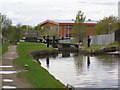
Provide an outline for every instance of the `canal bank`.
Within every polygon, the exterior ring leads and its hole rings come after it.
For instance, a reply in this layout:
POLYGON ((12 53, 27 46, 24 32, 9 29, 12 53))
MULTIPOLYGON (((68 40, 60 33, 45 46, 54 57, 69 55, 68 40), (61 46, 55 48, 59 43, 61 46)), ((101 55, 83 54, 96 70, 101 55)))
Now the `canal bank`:
MULTIPOLYGON (((90 48, 86 49, 84 47, 80 47, 82 48, 79 48, 79 53, 85 54, 89 54, 93 55, 97 54, 101 55, 99 54, 108 54, 106 53, 111 52, 120 51, 120 47, 105 47, 98 49, 88 49, 90 48)), ((120 55, 120 53, 117 54, 120 55)))
POLYGON ((20 57, 16 59, 15 58, 14 63, 17 69, 28 70, 28 72, 24 72, 18 73, 17 77, 18 76, 20 78, 26 78, 28 81, 29 82, 33 85, 33 88, 63 88, 65 87, 60 81, 55 79, 55 77, 50 74, 47 70, 40 66, 38 62, 35 62, 34 58, 31 57, 33 56, 28 55, 28 52, 32 51, 37 52, 35 51, 40 51, 36 53, 38 53, 42 52, 40 56, 42 56, 46 53, 45 57, 46 56, 48 56, 48 54, 57 54, 58 52, 57 48, 54 52, 53 48, 48 48, 44 45, 39 43, 20 43, 17 47, 17 51, 19 56, 20 57), (29 65, 28 66, 26 69, 25 64, 29 65), (43 51, 44 51, 43 53, 42 51, 43 51))
POLYGON ((14 61, 15 66, 16 64, 16 68, 24 70, 28 69, 27 70, 29 71, 25 72, 22 72, 18 73, 18 77, 21 78, 26 78, 28 82, 32 85, 32 88, 63 88, 65 87, 59 80, 55 79, 55 77, 50 74, 47 70, 40 66, 38 62, 35 62, 34 58, 26 53, 30 52, 28 51, 45 50, 51 50, 54 48, 50 48, 46 47, 46 45, 38 43, 24 42, 26 43, 21 43, 18 45, 17 46, 17 50, 19 57, 15 60, 14 61), (28 67, 25 67, 25 65, 28 65, 28 67))
MULTIPOLYGON (((115 54, 116 55, 108 55, 107 51, 108 52, 117 51, 119 50, 119 47, 115 47, 111 46, 110 47, 106 47, 98 49, 87 49, 83 47, 80 47, 78 51, 79 53, 74 54, 66 53, 64 52, 70 52, 75 51, 73 47, 67 50, 68 49, 60 49, 63 51, 62 54, 60 53, 59 49, 46 50, 42 50, 30 51, 28 54, 35 56, 35 55, 39 56, 39 59, 37 59, 40 63, 40 65, 50 72, 53 76, 59 80, 64 84, 66 85, 69 84, 74 86, 75 84, 75 87, 90 87, 94 88, 98 86, 98 88, 110 87, 117 87, 117 78, 114 77, 117 77, 118 70, 117 69, 118 66, 117 61, 119 57, 115 54), (75 76, 74 74, 76 71, 73 70, 74 66, 73 62, 74 62, 76 67, 74 68, 77 68, 77 73, 82 72, 86 74, 84 74, 80 76, 79 75, 75 76), (107 77, 111 74, 112 72, 113 76, 112 78, 114 82, 113 86, 110 82, 108 85, 105 81, 106 80, 112 82, 111 78, 108 78, 107 77), (102 68, 104 63, 107 65, 111 65, 109 66, 107 66, 108 72, 107 72, 102 68), (81 64, 83 65, 82 68, 84 68, 84 70, 86 70, 87 67, 89 71, 81 71, 81 64), (58 53, 59 51, 59 54, 54 57, 51 57, 55 54, 54 52, 58 53), (88 78, 90 73, 93 79, 92 80, 88 80, 91 78, 88 78), (116 66, 115 71, 113 70, 111 66, 116 66), (95 72, 99 71, 96 69, 101 69, 101 71, 97 73, 95 72), (100 78, 94 78, 94 76, 98 76, 100 78), (96 66, 100 64, 100 68, 96 66), (100 75, 106 77, 106 78, 99 76, 100 75), (96 70, 91 72, 93 69, 96 70), (76 77, 78 80, 75 81, 76 77), (49 57, 49 56, 51 53, 52 55, 49 57), (94 66, 92 69, 91 66, 94 66), (74 73, 70 73, 71 72, 72 72, 74 73), (85 78, 80 78, 83 77, 85 78), (93 81, 96 80, 98 81, 93 81), (79 82, 82 81, 84 82, 79 82), (90 70, 89 68, 91 68, 90 70), (80 70, 78 70, 79 68, 80 70), (84 72, 88 72, 86 73, 84 72), (105 76, 104 75, 105 72, 105 76), (70 74, 70 78, 69 76, 70 74), (75 83, 76 81, 76 85, 75 83), (85 65, 87 66, 84 66, 85 65), (70 70, 67 70, 68 69, 70 70), (92 73, 94 74, 91 74, 92 73), (99 82, 100 81, 102 82, 99 82)), ((106 68, 105 64, 104 67, 106 68)))
MULTIPOLYGON (((2 75, 2 81, 1 79, 2 83, 2 88, 5 89, 20 88, 30 88, 30 84, 27 82, 25 78, 19 78, 17 77, 17 73, 21 72, 21 70, 18 70, 16 69, 14 64, 13 63, 14 59, 18 58, 18 55, 16 51, 16 45, 12 45, 8 46, 9 45, 5 46, 5 50, 6 49, 2 57, 2 65, 0 67, 2 70, 1 72, 0 70, 0 75, 2 75)), ((4 47, 3 48, 4 50, 4 47)))
MULTIPOLYGON (((76 88, 117 88, 118 86, 118 66, 118 60, 120 59, 119 55, 111 55, 106 52, 108 52, 118 50, 118 48, 114 47, 114 48, 109 47, 105 47, 103 51, 96 54, 90 53, 86 53, 82 52, 81 54, 80 50, 78 54, 78 52, 70 53, 72 51, 66 50, 63 49, 63 52, 60 52, 58 49, 59 54, 55 57, 47 56, 43 58, 41 58, 42 54, 46 53, 46 52, 50 54, 48 49, 48 51, 42 50, 44 51, 39 57, 37 60, 39 61, 41 66, 47 70, 54 76, 59 80, 65 85, 67 86, 68 84, 71 85, 76 88), (104 52, 104 53, 101 52, 105 51, 104 52)), ((85 52, 86 51, 91 49, 86 49, 84 47, 85 52)), ((98 50, 100 50, 99 48, 98 50)))
MULTIPOLYGON (((36 56, 43 58, 41 57, 45 57, 49 56, 49 57, 54 55, 58 55, 59 52, 77 52, 81 54, 83 54, 87 55, 85 54, 89 55, 93 55, 108 54, 110 52, 114 52, 118 51, 119 52, 120 51, 120 47, 105 47, 97 49, 86 48, 84 47, 79 47, 78 49, 75 47, 72 47, 68 48, 57 48, 59 49, 55 48, 57 49, 47 50, 43 50, 29 51, 28 54, 34 56, 38 57, 36 56)), ((113 53, 113 55, 117 55, 115 54, 120 55, 120 53, 113 53)))
POLYGON ((59 80, 64 84, 66 85, 68 84, 74 86, 76 88, 117 88, 118 86, 118 62, 120 58, 118 55, 103 55, 105 54, 97 55, 85 55, 78 53, 68 53, 62 52, 64 53, 59 53, 57 57, 53 58, 52 57, 48 58, 39 58, 40 65, 50 72, 53 76, 59 80))

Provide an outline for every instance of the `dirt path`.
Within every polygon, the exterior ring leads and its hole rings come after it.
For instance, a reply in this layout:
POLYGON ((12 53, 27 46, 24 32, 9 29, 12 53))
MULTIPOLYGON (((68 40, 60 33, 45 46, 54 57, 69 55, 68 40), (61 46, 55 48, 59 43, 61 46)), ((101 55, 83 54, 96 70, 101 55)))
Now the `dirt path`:
MULTIPOLYGON (((18 56, 17 52, 16 51, 16 45, 12 46, 9 46, 8 48, 8 52, 5 53, 2 57, 2 66, 12 66, 14 67, 8 67, 10 68, 6 67, 2 68, 2 71, 19 71, 17 70, 16 70, 14 66, 13 63, 13 59, 17 58, 18 56)), ((17 77, 17 73, 12 73, 14 74, 2 74, 2 80, 5 79, 10 79, 14 81, 12 82, 6 82, 2 81, 2 86, 14 86, 18 88, 30 88, 30 84, 24 79, 19 78, 17 77)))

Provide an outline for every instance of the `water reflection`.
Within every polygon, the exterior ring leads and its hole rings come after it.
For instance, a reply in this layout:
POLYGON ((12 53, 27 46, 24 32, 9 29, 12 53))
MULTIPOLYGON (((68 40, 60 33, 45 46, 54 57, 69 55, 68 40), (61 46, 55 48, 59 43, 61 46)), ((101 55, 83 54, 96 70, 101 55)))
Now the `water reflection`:
POLYGON ((69 53, 61 53, 55 58, 51 58, 39 59, 42 64, 40 65, 46 69, 59 80, 64 84, 66 85, 69 84, 73 85, 75 87, 80 87, 97 88, 117 88, 118 86, 118 61, 120 60, 120 56, 111 55, 107 55, 91 56, 86 56, 76 53, 71 54, 69 53))
POLYGON ((87 60, 87 67, 89 70, 90 64, 90 57, 88 55, 87 60))
POLYGON ((118 83, 120 89, 120 55, 117 56, 118 64, 118 83))
POLYGON ((115 68, 116 67, 116 63, 118 63, 117 56, 113 55, 107 55, 101 56, 102 55, 99 56, 95 56, 96 60, 98 61, 95 63, 99 65, 97 66, 103 65, 101 66, 108 67, 111 69, 111 70, 115 68))
POLYGON ((83 62, 84 62, 85 57, 81 55, 73 57, 74 58, 74 62, 77 75, 80 75, 82 73, 84 64, 83 62))
POLYGON ((70 53, 68 52, 62 52, 62 58, 66 57, 70 57, 70 53))
POLYGON ((47 69, 48 67, 49 69, 49 58, 46 58, 47 69))

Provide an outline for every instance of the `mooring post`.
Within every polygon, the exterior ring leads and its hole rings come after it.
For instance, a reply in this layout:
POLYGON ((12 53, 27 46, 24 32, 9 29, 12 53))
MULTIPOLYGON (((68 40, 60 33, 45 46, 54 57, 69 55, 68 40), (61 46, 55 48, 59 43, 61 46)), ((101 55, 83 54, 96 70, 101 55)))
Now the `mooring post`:
POLYGON ((49 47, 49 36, 47 36, 47 47, 49 47))
POLYGON ((53 36, 53 43, 55 43, 55 36, 53 36))
POLYGON ((56 45, 55 44, 55 36, 53 36, 53 47, 54 49, 56 45))
POLYGON ((46 38, 47 37, 43 36, 43 40, 42 40, 45 44, 46 42, 46 38))
POLYGON ((90 47, 90 44, 91 40, 90 36, 88 36, 88 47, 90 47))

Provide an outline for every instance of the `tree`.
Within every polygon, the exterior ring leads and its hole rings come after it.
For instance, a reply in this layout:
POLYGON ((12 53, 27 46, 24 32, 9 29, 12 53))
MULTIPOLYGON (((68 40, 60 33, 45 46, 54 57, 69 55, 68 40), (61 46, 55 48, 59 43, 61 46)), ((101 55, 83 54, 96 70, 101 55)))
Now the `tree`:
POLYGON ((58 35, 57 34, 57 30, 56 32, 57 27, 56 26, 52 27, 50 27, 48 23, 46 24, 45 24, 43 29, 41 29, 43 33, 41 34, 45 36, 50 36, 50 37, 58 35))
POLYGON ((12 21, 11 20, 6 17, 8 16, 2 15, 0 13, 0 27, 1 25, 2 34, 3 38, 6 38, 6 40, 14 42, 19 41, 21 38, 21 24, 19 24, 15 26, 12 25, 12 21))
POLYGON ((33 34, 33 27, 29 25, 22 25, 21 28, 22 35, 24 35, 26 33, 29 35, 28 38, 32 32, 33 34))
POLYGON ((42 31, 44 30, 41 30, 41 26, 35 26, 34 29, 35 33, 36 31, 37 37, 42 33, 44 33, 42 31))
POLYGON ((50 37, 54 36, 58 35, 57 34, 56 30, 52 29, 48 30, 45 32, 46 37, 47 36, 51 36, 50 37))
POLYGON ((87 30, 86 27, 84 23, 86 17, 83 15, 85 14, 80 11, 77 12, 79 13, 77 13, 75 22, 74 29, 72 32, 72 36, 80 43, 81 42, 83 42, 83 38, 87 37, 86 36, 86 34, 87 30))
POLYGON ((111 16, 110 17, 106 17, 99 21, 96 26, 95 29, 95 30, 98 35, 105 34, 109 34, 113 32, 117 29, 118 25, 117 21, 117 17, 111 16))
POLYGON ((18 41, 16 39, 17 34, 15 33, 17 33, 17 29, 16 26, 10 26, 9 30, 9 34, 7 36, 7 40, 11 41, 12 42, 18 41))
POLYGON ((9 30, 12 25, 12 21, 11 20, 6 17, 8 16, 3 15, 2 16, 0 12, 0 24, 3 37, 7 37, 8 35, 9 30))
POLYGON ((20 23, 16 25, 16 39, 17 41, 21 39, 22 39, 23 30, 22 32, 21 28, 21 24, 20 23))
POLYGON ((7 37, 7 41, 8 40, 12 42, 17 42, 18 41, 22 38, 21 25, 19 24, 15 26, 10 26, 7 37))

